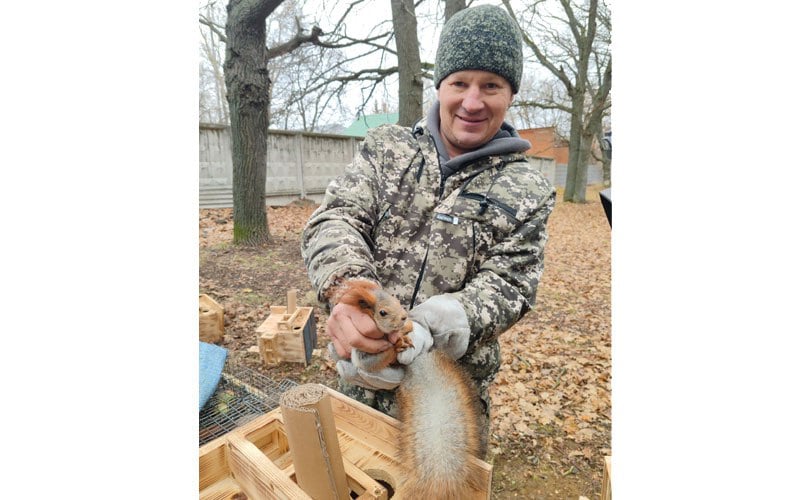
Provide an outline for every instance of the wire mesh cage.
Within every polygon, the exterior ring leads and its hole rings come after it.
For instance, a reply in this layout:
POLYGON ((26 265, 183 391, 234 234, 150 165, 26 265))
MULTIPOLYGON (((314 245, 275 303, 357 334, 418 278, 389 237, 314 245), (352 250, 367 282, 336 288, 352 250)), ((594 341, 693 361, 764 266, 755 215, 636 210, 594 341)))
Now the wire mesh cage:
POLYGON ((278 407, 281 394, 298 383, 285 379, 278 383, 266 376, 228 360, 225 364, 217 388, 200 412, 199 419, 199 445, 201 446, 212 440, 249 421, 278 407))

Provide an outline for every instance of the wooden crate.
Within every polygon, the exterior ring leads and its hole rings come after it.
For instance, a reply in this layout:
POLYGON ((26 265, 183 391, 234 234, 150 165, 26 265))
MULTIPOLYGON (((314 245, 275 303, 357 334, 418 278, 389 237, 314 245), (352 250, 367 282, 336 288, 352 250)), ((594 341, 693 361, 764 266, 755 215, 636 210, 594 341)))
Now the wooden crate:
POLYGON ((216 344, 222 341, 224 337, 224 310, 219 304, 206 294, 199 294, 199 340, 203 342, 212 343, 216 344))
MULTIPOLYGON (((280 407, 202 446, 199 452, 200 500, 229 499, 240 492, 246 494, 248 499, 279 498, 304 499, 310 498, 295 482, 293 465, 280 409, 280 407)), ((401 422, 328 388, 348 485, 358 499, 388 499, 398 485, 401 474, 397 445, 401 422)), ((481 471, 480 488, 471 499, 490 499, 492 466, 474 457, 481 471)), ((390 498, 401 500, 399 493, 390 498)))
POLYGON ((308 365, 313 350, 316 344, 316 326, 314 319, 312 307, 296 307, 296 291, 292 290, 287 295, 287 306, 270 306, 270 316, 256 329, 259 352, 265 365, 272 365, 282 362, 302 362, 308 365))

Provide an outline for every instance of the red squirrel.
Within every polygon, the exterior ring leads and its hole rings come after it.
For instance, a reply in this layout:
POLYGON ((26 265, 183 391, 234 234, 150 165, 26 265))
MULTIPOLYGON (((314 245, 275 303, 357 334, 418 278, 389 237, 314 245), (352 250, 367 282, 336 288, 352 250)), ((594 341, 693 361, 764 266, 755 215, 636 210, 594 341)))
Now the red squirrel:
MULTIPOLYGON (((403 424, 400 435, 400 458, 405 474, 397 488, 403 498, 414 499, 420 498, 459 499, 470 497, 479 486, 476 481, 481 472, 468 455, 480 457, 483 453, 480 437, 478 395, 473 382, 460 366, 446 354, 434 348, 417 356, 405 369, 406 373, 396 393, 399 410, 399 419, 403 424)), ((358 307, 372 317, 379 330, 387 334, 398 331, 403 334, 392 349, 374 354, 358 353, 358 367, 367 371, 376 371, 396 362, 397 354, 414 345, 406 335, 414 329, 406 311, 396 298, 371 281, 351 278, 338 290, 335 302, 341 302, 358 307)))
POLYGON ((396 298, 381 288, 378 284, 367 280, 353 279, 348 281, 345 287, 337 292, 336 303, 343 303, 360 308, 365 313, 371 316, 379 330, 385 334, 398 332, 402 334, 393 347, 382 352, 373 354, 360 353, 359 359, 360 363, 359 367, 371 372, 380 370, 396 362, 397 354, 414 345, 407 336, 413 329, 413 324, 408 318, 408 314, 396 298))

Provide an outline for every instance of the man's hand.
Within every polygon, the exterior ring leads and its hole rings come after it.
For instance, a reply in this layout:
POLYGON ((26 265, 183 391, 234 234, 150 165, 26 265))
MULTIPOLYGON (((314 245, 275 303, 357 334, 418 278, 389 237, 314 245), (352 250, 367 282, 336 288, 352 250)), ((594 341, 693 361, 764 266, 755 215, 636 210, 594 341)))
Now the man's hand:
POLYGON ((427 352, 433 345, 434 341, 428 329, 416 322, 413 322, 413 330, 406 336, 412 343, 413 347, 409 347, 397 354, 397 361, 402 364, 407 365, 412 363, 414 359, 422 353, 427 352))
MULTIPOLYGON (((336 364, 336 368, 339 375, 342 379, 351 384, 360 386, 374 391, 379 389, 386 390, 393 390, 401 383, 405 373, 404 368, 397 366, 389 366, 377 371, 371 372, 358 367, 354 362, 339 358, 331 342, 328 346, 329 354, 336 364)), ((357 360, 358 356, 363 354, 356 350, 353 354, 353 358, 357 360)))
POLYGON ((431 297, 413 309, 409 315, 414 322, 416 331, 418 323, 430 332, 433 338, 433 342, 436 348, 441 350, 455 360, 460 358, 467 352, 470 335, 470 326, 463 306, 451 294, 442 294, 431 297))
POLYGON ((342 303, 334 306, 327 321, 326 330, 330 336, 336 353, 340 359, 350 359, 353 348, 368 353, 375 353, 384 351, 393 345, 384 338, 384 333, 378 329, 372 317, 357 307, 342 303))

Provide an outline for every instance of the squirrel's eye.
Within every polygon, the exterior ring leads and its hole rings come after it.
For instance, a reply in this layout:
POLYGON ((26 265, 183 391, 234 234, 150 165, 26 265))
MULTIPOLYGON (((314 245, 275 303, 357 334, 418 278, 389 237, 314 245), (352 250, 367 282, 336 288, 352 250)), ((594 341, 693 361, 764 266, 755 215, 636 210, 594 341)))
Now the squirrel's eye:
POLYGON ((384 310, 380 310, 379 313, 382 316, 386 316, 387 314, 388 313, 384 310))

